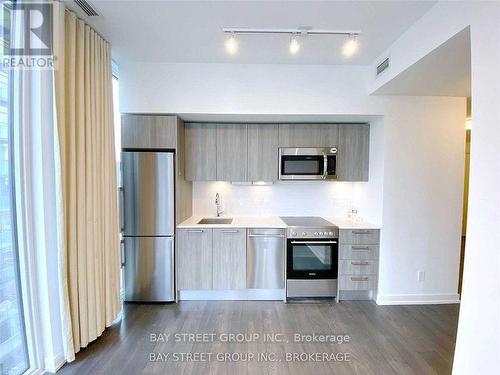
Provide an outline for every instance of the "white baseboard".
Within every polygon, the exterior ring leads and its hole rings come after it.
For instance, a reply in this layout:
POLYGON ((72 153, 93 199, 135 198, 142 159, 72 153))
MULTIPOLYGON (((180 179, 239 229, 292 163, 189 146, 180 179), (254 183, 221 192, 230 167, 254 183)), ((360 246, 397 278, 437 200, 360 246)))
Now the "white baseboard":
POLYGON ((62 353, 52 358, 45 358, 45 373, 56 373, 66 362, 64 355, 62 353))
POLYGON ((43 375, 45 373, 44 370, 43 370, 39 368, 31 368, 27 370, 23 375, 43 375))
POLYGON ((379 294, 377 297, 376 302, 379 305, 413 305, 436 304, 455 304, 460 303, 460 298, 459 294, 419 294, 397 295, 383 295, 379 294))

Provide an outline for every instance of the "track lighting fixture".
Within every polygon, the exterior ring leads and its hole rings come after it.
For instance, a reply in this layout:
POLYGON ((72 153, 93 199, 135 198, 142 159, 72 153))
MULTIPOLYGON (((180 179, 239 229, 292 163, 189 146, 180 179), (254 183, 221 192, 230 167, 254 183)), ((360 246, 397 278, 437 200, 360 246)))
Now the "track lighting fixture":
POLYGON ((236 34, 260 34, 283 34, 290 35, 289 50, 292 55, 298 54, 301 46, 298 38, 299 36, 330 35, 343 35, 348 37, 342 48, 342 55, 347 58, 351 57, 358 51, 358 45, 357 36, 362 32, 358 30, 326 30, 312 29, 311 27, 303 26, 296 29, 263 29, 241 28, 223 28, 223 32, 230 35, 225 41, 227 53, 234 55, 238 49, 238 42, 236 38, 236 34))

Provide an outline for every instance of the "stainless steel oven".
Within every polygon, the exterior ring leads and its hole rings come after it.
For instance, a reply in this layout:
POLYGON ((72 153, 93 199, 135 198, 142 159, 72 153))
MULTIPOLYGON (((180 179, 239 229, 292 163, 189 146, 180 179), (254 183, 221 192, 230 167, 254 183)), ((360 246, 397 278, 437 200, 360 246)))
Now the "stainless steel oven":
POLYGON ((321 218, 313 217, 280 217, 287 225, 287 253, 286 260, 287 298, 301 297, 336 297, 338 293, 337 281, 338 277, 338 227, 321 218))
POLYGON ((324 148, 279 148, 279 180, 311 180, 336 179, 337 175, 336 171, 337 167, 337 148, 332 146, 324 148))
POLYGON ((333 238, 317 239, 287 239, 287 298, 322 297, 337 297, 338 293, 338 240, 333 238))

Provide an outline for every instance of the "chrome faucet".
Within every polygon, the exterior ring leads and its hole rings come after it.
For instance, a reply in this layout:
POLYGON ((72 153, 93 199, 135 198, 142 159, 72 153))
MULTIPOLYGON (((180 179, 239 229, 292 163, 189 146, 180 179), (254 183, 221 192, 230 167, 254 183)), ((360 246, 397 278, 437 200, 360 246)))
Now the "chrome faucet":
POLYGON ((223 212, 222 208, 221 207, 220 198, 219 193, 216 193, 215 201, 217 217, 220 217, 223 212))

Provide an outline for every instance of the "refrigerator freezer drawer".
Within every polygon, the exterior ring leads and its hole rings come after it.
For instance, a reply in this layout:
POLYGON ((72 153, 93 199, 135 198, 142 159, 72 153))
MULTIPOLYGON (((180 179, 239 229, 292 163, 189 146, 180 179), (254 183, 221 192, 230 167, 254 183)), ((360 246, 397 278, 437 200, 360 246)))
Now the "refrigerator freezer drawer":
POLYGON ((174 237, 125 237, 124 240, 124 273, 125 301, 136 302, 167 302, 175 300, 174 287, 174 237))

